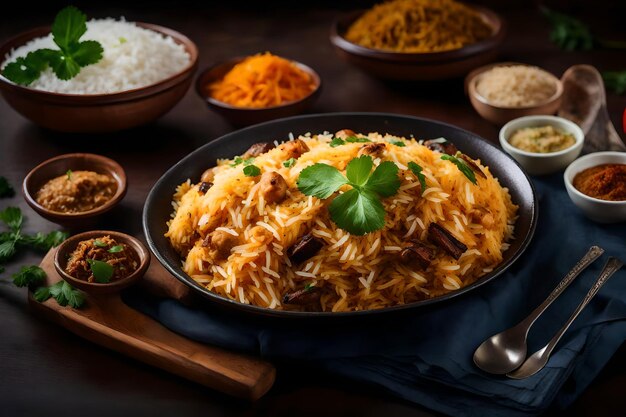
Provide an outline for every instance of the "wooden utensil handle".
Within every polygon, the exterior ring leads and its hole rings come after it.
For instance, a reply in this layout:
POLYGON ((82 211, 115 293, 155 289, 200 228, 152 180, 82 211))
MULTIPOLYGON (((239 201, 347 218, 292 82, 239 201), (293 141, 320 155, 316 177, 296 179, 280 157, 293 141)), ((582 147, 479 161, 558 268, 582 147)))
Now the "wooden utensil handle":
MULTIPOLYGON (((107 299, 97 299, 99 310, 106 310, 107 314, 98 318, 104 322, 100 324, 88 315, 75 314, 79 311, 67 308, 60 310, 59 315, 52 318, 60 324, 82 337, 111 349, 172 373, 234 396, 254 400, 258 399, 270 389, 275 379, 275 369, 272 365, 253 358, 226 351, 189 340, 170 331, 157 322, 125 305, 116 295, 107 299)), ((32 304, 36 310, 38 304, 44 314, 47 308, 36 302, 32 304)), ((45 303, 54 303, 53 299, 45 303)))

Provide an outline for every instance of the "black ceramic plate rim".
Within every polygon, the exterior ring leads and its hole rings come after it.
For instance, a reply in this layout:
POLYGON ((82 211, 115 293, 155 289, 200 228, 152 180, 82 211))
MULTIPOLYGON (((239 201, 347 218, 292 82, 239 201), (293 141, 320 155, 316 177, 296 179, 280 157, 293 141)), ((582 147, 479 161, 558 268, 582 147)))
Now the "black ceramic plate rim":
POLYGON ((186 156, 164 173, 154 185, 146 199, 142 216, 142 223, 146 240, 151 251, 163 266, 180 281, 211 301, 244 313, 275 318, 351 318, 376 316, 429 306, 446 301, 467 293, 493 280, 507 270, 525 251, 531 242, 534 235, 538 216, 537 194, 534 186, 528 175, 513 158, 486 140, 476 134, 451 124, 426 118, 382 112, 338 112, 303 115, 277 119, 234 131, 213 140, 198 148, 186 156), (156 203, 156 191, 173 171, 197 154, 205 152, 205 148, 214 148, 243 133, 274 124, 330 116, 341 118, 368 116, 395 119, 404 119, 435 124, 458 131, 482 142, 482 146, 493 149, 500 153, 521 171, 532 192, 533 199, 531 203, 532 208, 530 226, 518 250, 505 262, 470 285, 437 297, 410 303, 379 309, 343 312, 312 312, 277 310, 243 303, 223 297, 206 289, 181 270, 180 265, 174 266, 162 255, 152 237, 151 230, 149 225, 150 207, 156 203))

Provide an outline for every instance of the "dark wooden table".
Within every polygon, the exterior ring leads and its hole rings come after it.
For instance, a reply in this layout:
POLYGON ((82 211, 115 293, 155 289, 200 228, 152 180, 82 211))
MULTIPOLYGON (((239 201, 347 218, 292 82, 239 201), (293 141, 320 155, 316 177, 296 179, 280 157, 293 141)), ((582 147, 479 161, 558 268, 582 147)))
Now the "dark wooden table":
MULTIPOLYGON (((3 282, 0 288, 0 414, 7 416, 70 415, 140 415, 159 416, 182 415, 363 416, 430 416, 431 412, 365 387, 307 370, 280 367, 276 386, 266 397, 254 404, 234 400, 91 344, 64 330, 34 318, 27 308, 25 291, 3 282)), ((199 45, 200 69, 217 60, 268 50, 303 62, 318 70, 326 86, 312 112, 357 111, 382 111, 422 116, 453 123, 496 142, 498 128, 479 118, 464 95, 462 80, 409 87, 375 80, 338 60, 327 40, 329 25, 337 15, 359 4, 351 0, 339 7, 327 1, 322 8, 281 2, 282 6, 260 6, 236 11, 209 4, 199 8, 188 2, 156 5, 152 2, 126 6, 109 3, 78 5, 92 17, 118 16, 165 25, 185 33, 199 45)), ((129 177, 129 192, 119 208, 102 220, 100 226, 141 236, 140 215, 147 192, 165 170, 195 148, 233 129, 218 116, 209 111, 191 89, 181 103, 167 115, 150 126, 110 135, 66 135, 42 130, 17 114, 0 100, 0 175, 6 176, 17 189, 30 168, 49 157, 69 152, 83 151, 104 154, 122 163, 129 177)), ((480 1, 493 7, 507 19, 510 31, 502 48, 501 59, 537 64, 559 75, 572 64, 590 63, 602 70, 626 69, 626 53, 613 51, 562 52, 548 41, 548 26, 526 1, 502 2, 480 1)), ((626 405, 626 345, 622 347, 602 373, 564 416, 623 415, 626 405)), ((592 1, 569 9, 588 20, 599 34, 623 38, 625 8, 616 1, 592 1)), ((3 12, 0 18, 0 41, 36 25, 49 24, 59 5, 52 2, 33 15, 29 4, 15 4, 15 13, 3 12)), ((25 231, 30 232, 56 229, 28 208, 19 194, 13 199, 0 201, 0 207, 17 204, 27 216, 25 231)), ((42 254, 25 251, 11 261, 1 278, 5 280, 22 265, 39 263, 42 254)), ((621 116, 626 106, 626 97, 608 93, 610 116, 621 132, 621 116)), ((567 6, 566 0, 556 5, 567 6)))

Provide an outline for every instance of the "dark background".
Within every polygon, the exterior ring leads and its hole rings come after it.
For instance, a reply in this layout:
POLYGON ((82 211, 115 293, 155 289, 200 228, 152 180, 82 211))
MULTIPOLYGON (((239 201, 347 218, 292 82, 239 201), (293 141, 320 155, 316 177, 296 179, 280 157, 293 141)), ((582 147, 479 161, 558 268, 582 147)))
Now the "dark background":
MULTIPOLYGON (((421 416, 433 414, 417 406, 393 398, 380 391, 317 373, 301 364, 279 365, 277 384, 267 397, 253 404, 235 400, 86 342, 62 329, 34 318, 27 308, 25 291, 8 284, 0 284, 0 416, 80 415, 99 416, 126 415, 169 416, 173 415, 372 416, 421 416)), ((331 22, 344 11, 367 7, 375 2, 343 1, 291 1, 225 2, 155 1, 143 2, 72 2, 92 17, 118 17, 160 24, 180 31, 196 42, 200 51, 200 69, 222 59, 267 50, 308 64, 320 73, 325 87, 312 112, 354 111, 382 111, 416 115, 445 121, 475 132, 492 141, 497 141, 498 128, 479 118, 464 95, 462 80, 411 85, 388 83, 367 76, 338 59, 327 39, 331 22)), ((101 220, 102 227, 141 235, 140 216, 143 202, 154 181, 169 167, 198 146, 233 129, 223 119, 208 110, 192 89, 170 113, 149 126, 109 135, 69 135, 50 132, 34 126, 0 101, 0 175, 6 176, 17 189, 31 167, 57 154, 79 151, 102 153, 120 162, 129 175, 129 191, 119 208, 101 220)), ((626 52, 610 51, 562 52, 548 41, 549 27, 537 11, 538 1, 473 1, 488 6, 501 14, 508 22, 508 35, 501 49, 500 60, 512 60, 539 65, 559 76, 571 65, 582 63, 593 64, 600 70, 626 70, 626 52)), ((626 408, 626 346, 622 348, 574 406, 564 412, 550 411, 550 415, 597 416, 623 415, 626 408)), ((599 36, 626 41, 626 1, 549 1, 544 3, 584 19, 599 36)), ((3 4, 0 13, 0 43, 23 30, 51 23, 56 12, 68 2, 49 1, 39 4, 24 1, 3 4)), ((18 204, 26 214, 25 232, 54 230, 56 226, 38 217, 18 194, 14 199, 0 201, 0 208, 18 204)), ((607 93, 611 119, 621 133, 621 119, 626 103, 626 96, 607 93)), ((24 264, 37 264, 41 258, 41 253, 25 251, 12 260, 0 282, 24 264)))

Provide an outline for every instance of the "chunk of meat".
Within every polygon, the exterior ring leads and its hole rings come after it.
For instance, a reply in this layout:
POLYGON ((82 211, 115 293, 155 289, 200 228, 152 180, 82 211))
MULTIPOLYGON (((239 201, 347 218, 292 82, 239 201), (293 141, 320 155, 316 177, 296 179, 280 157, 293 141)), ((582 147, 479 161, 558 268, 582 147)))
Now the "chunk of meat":
POLYGON ((284 200, 288 186, 284 178, 279 173, 272 171, 267 171, 261 177, 259 190, 267 203, 279 203, 284 200))
POLYGON ((463 253, 467 250, 467 246, 454 237, 449 231, 435 223, 431 223, 429 226, 428 235, 429 240, 436 245, 448 253, 449 255, 458 260, 463 253))
POLYGON ((202 194, 204 194, 214 185, 210 182, 201 182, 201 183, 199 186, 198 191, 202 194))
POLYGON ((364 155, 369 155, 373 157, 382 157, 386 148, 386 144, 378 142, 373 143, 369 143, 362 146, 358 153, 359 156, 364 155))
POLYGON ((229 257, 231 249, 238 244, 238 238, 231 234, 222 230, 215 230, 212 234, 207 236, 203 242, 203 246, 209 246, 209 255, 216 261, 227 259, 229 257))
POLYGON ((493 214, 489 210, 482 207, 475 207, 469 213, 471 218, 474 223, 479 223, 486 228, 490 228, 494 226, 495 220, 493 214))
POLYGON ((280 149, 287 154, 287 159, 292 158, 296 159, 300 157, 304 153, 310 150, 304 141, 300 139, 296 139, 285 143, 280 146, 280 149))
POLYGON ((245 158, 255 157, 267 152, 275 147, 274 143, 266 142, 259 142, 261 143, 256 143, 251 146, 241 157, 245 158))
POLYGON ((432 140, 428 140, 424 142, 424 146, 431 150, 442 153, 450 155, 454 155, 458 150, 454 144, 444 139, 434 139, 432 140))
POLYGON ((319 302, 321 294, 320 289, 315 287, 308 287, 310 288, 305 288, 292 292, 286 293, 283 297, 282 301, 284 304, 303 305, 308 305, 319 302))
POLYGON ((417 263, 422 269, 426 269, 430 264, 434 257, 434 250, 425 245, 417 239, 411 239, 403 248, 399 255, 401 262, 407 264, 417 263))
POLYGON ((315 237, 310 233, 305 235, 296 243, 287 249, 286 254, 293 264, 299 264, 310 258, 316 254, 324 245, 323 241, 315 237))
POLYGON ((344 138, 356 136, 356 134, 353 130, 349 129, 343 129, 336 132, 334 136, 341 139, 346 139, 344 138))
POLYGON ((215 172, 216 167, 212 167, 204 171, 201 176, 201 182, 212 183, 214 182, 215 172))

